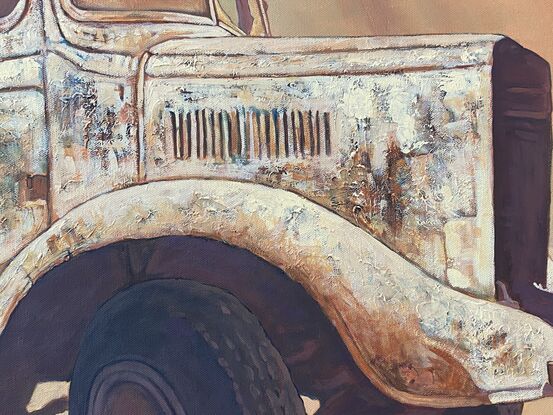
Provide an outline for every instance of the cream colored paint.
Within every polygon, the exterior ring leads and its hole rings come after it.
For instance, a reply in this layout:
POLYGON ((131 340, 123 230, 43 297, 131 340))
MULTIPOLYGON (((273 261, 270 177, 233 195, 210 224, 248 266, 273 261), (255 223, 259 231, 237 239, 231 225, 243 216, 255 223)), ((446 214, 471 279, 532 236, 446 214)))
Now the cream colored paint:
MULTIPOLYGON (((461 289, 482 297, 492 298, 494 291, 492 181, 492 109, 490 64, 494 45, 503 38, 497 36, 421 37, 412 38, 340 39, 265 40, 247 39, 237 42, 230 39, 197 40, 179 44, 174 40, 154 48, 146 66, 145 119, 145 172, 148 180, 169 177, 219 177, 258 181, 277 187, 289 188, 348 217, 435 277, 461 289), (315 157, 311 162, 301 158, 251 157, 246 164, 193 157, 184 161, 175 160, 171 150, 171 129, 168 110, 185 113, 200 108, 230 111, 234 108, 269 110, 280 108, 330 112, 332 119, 331 155, 315 157), (363 217, 350 217, 355 204, 335 207, 329 200, 334 196, 329 180, 353 187, 357 178, 346 179, 343 172, 352 164, 358 148, 371 147, 370 166, 366 182, 386 173, 391 140, 405 154, 422 154, 411 158, 413 179, 407 192, 412 192, 411 202, 405 209, 404 227, 395 233, 388 229, 389 223, 374 212, 366 224, 363 217), (413 106, 422 99, 434 116, 432 125, 445 139, 435 142, 436 147, 444 151, 450 138, 460 139, 464 150, 445 163, 448 171, 454 172, 447 184, 438 186, 444 198, 429 187, 429 181, 436 179, 426 168, 423 147, 432 140, 421 125, 420 112, 413 106), (443 223, 467 217, 473 233, 467 240, 467 249, 453 257, 444 252, 443 223), (286 171, 293 167, 305 169, 304 181, 286 173, 281 179, 270 181, 271 171, 286 171), (359 121, 370 119, 370 126, 364 133, 359 131, 359 121), (475 120, 466 109, 479 106, 475 120), (432 195, 425 201, 416 194, 432 195), (194 99, 183 99, 183 90, 194 99), (392 70, 408 72, 404 74, 388 73, 392 70), (317 171, 317 175, 309 176, 311 169, 317 171), (456 120, 450 123, 448 113, 456 120)), ((370 202, 359 195, 361 209, 370 202)))
POLYGON ((0 93, 0 138, 5 146, 16 154, 21 154, 20 158, 7 162, 6 158, 9 152, 2 154, 3 158, 0 168, 0 172, 5 190, 0 199, 0 264, 8 261, 18 251, 31 241, 34 237, 48 226, 47 207, 45 200, 30 200, 20 192, 21 186, 25 183, 24 179, 27 175, 36 174, 46 174, 47 165, 47 140, 45 132, 44 105, 44 98, 41 92, 33 90, 0 93), (19 203, 15 204, 13 199, 19 199, 19 203))
MULTIPOLYGON (((292 2, 285 0, 269 0, 269 13, 273 34, 277 36, 363 36, 408 35, 454 33, 494 33, 508 36, 533 51, 539 54, 549 62, 553 63, 553 0, 496 0, 492 1, 472 0, 324 0, 306 0, 299 2, 292 2)), ((553 290, 553 248, 550 247, 547 287, 553 290)), ((553 247, 553 233, 551 233, 549 245, 553 247)), ((553 203, 550 214, 553 224, 553 203)))
POLYGON ((41 50, 44 43, 41 30, 43 21, 40 4, 37 0, 28 0, 28 2, 22 1, 17 5, 10 16, 0 22, 0 60, 29 55, 30 54, 38 54, 41 50))
POLYGON ((43 70, 41 57, 35 56, 18 59, 13 59, 2 61, 0 61, 0 89, 15 88, 34 88, 36 89, 42 87, 42 74, 43 70))
MULTIPOLYGON (((82 124, 72 131, 57 118, 63 111, 48 106, 51 124, 59 121, 52 135, 53 216, 68 214, 21 252, 0 277, 0 308, 4 326, 16 304, 46 270, 72 255, 127 237, 145 238, 168 234, 193 234, 217 238, 248 249, 274 263, 306 286, 336 324, 361 368, 384 390, 397 399, 410 403, 449 406, 538 398, 546 381, 545 361, 553 359, 551 327, 525 314, 466 296, 445 287, 359 228, 318 206, 283 190, 270 190, 260 185, 193 181, 145 185, 89 199, 101 193, 132 185, 141 177, 132 161, 121 166, 110 152, 107 170, 97 168, 98 159, 86 164, 85 145, 76 150, 74 159, 65 143, 57 141, 64 137, 73 145, 83 138, 82 124), (448 384, 402 383, 401 373, 392 381, 382 378, 407 364, 457 380, 475 389, 465 390, 448 384), (370 366, 375 356, 385 358, 391 369, 370 366), (383 347, 379 340, 394 338, 398 351, 383 347), (505 336, 506 343, 490 349, 490 340, 505 336), (284 246, 285 255, 274 252, 274 246, 284 246), (438 357, 433 351, 437 348, 444 354, 438 357), (512 348, 521 351, 513 357, 512 348)), ((491 50, 500 37, 425 37, 390 39, 271 40, 264 42, 254 39, 228 43, 223 40, 174 42, 156 45, 148 65, 147 48, 176 36, 221 36, 229 33, 215 26, 198 27, 188 24, 168 24, 160 35, 160 25, 129 25, 96 27, 67 17, 57 2, 45 1, 45 27, 49 44, 36 35, 43 33, 36 0, 32 1, 29 17, 16 28, 8 46, 0 52, 14 53, 15 46, 25 55, 44 51, 52 70, 48 81, 49 105, 63 94, 62 77, 71 74, 96 81, 100 104, 118 108, 138 98, 131 91, 134 84, 143 86, 135 77, 139 59, 152 76, 181 77, 192 85, 191 78, 209 91, 215 83, 201 78, 221 75, 228 87, 232 78, 249 76, 286 77, 341 75, 348 80, 342 90, 348 90, 359 81, 395 85, 397 90, 408 89, 388 71, 406 70, 414 84, 425 87, 424 77, 441 79, 450 91, 460 91, 457 98, 471 100, 484 94, 488 107, 479 114, 477 134, 489 145, 491 138, 488 88, 491 50), (165 57, 163 53, 190 53, 194 44, 200 56, 165 57), (334 51, 318 56, 315 51, 324 41, 334 51), (240 50, 231 58, 213 55, 220 51, 240 50), (103 53, 77 52, 70 44, 103 53)), ((411 139, 413 121, 400 108, 414 95, 394 96, 391 114, 397 119, 399 143, 408 151, 419 144, 411 139)), ((491 216, 488 168, 491 151, 485 146, 475 177, 485 184, 478 190, 479 208, 491 216)), ((337 108, 351 118, 378 113, 374 103, 359 104, 361 95, 344 96, 337 108)), ((493 293, 491 264, 492 234, 487 234, 474 259, 484 259, 476 268, 483 270, 487 293, 493 293)), ((44 220, 23 218, 21 230, 25 239, 7 243, 9 258, 47 225, 44 220)), ((173 169, 180 178, 196 171, 204 178, 220 178, 211 166, 191 163, 185 170, 173 169)), ((256 103, 264 81, 248 79, 245 83, 260 89, 241 93, 239 102, 256 103)), ((473 282, 462 273, 462 260, 447 275, 464 287, 473 282)), ((227 167, 241 180, 259 180, 248 168, 227 167)), ((453 240, 445 245, 457 255, 467 255, 462 241, 453 240)), ((44 130, 43 119, 36 114, 20 124, 44 130)), ((467 133, 464 123, 444 126, 451 135, 467 133)), ((33 92, 34 108, 43 108, 41 92, 33 92)), ((338 133, 348 133, 353 124, 334 126, 338 133)), ((483 216, 480 225, 491 232, 490 217, 483 216)), ((324 83, 311 85, 321 100, 324 83)), ((135 151, 145 144, 140 140, 127 146, 135 151)), ((299 182, 300 192, 308 189, 312 181, 299 182)), ((151 91, 146 91, 146 100, 156 101, 151 91)), ((28 74, 35 80, 36 71, 20 75, 22 81, 28 74)), ((440 256, 439 250, 428 249, 429 254, 440 256)), ((157 180, 173 176, 165 171, 157 180)), ((441 105, 428 94, 431 105, 441 105)), ((287 3, 289 16, 295 6, 287 3)), ((147 122, 155 123, 154 111, 147 122)), ((166 89, 176 86, 166 81, 166 89)), ((45 202, 35 202, 44 210, 45 202)), ((30 164, 41 162, 35 157, 30 164)))
POLYGON ((539 398, 547 381, 546 362, 553 360, 553 328, 533 316, 493 303, 468 297, 446 287, 428 276, 360 229, 325 209, 291 193, 258 185, 216 181, 187 180, 141 185, 98 197, 74 209, 34 241, 17 256, 0 276, 0 312, 3 328, 15 306, 45 272, 68 258, 122 239, 140 239, 168 235, 192 235, 210 237, 247 249, 281 268, 310 292, 336 326, 360 367, 377 386, 394 398, 404 402, 443 407, 491 402, 495 403, 539 398), (382 367, 372 365, 375 359, 391 369, 411 365, 421 371, 431 370, 438 384, 401 383, 400 376, 394 382, 403 392, 383 380, 382 367), (482 392, 467 391, 440 380, 455 372, 464 389, 472 384, 482 392), (380 342, 396 335, 398 349, 387 347, 384 354, 380 342), (443 395, 431 394, 427 387, 439 387, 443 395), (513 349, 519 350, 516 356, 511 355, 513 349), (501 342, 489 341, 501 337, 501 342))

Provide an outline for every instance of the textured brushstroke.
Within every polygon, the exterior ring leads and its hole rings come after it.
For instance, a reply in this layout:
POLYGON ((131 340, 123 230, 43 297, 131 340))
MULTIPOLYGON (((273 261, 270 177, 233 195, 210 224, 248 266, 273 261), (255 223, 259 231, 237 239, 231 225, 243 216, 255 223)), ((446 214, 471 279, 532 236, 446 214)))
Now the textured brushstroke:
POLYGON ((166 235, 190 235, 214 238, 248 250, 281 268, 294 280, 300 282, 317 301, 336 326, 358 365, 377 386, 395 398, 404 402, 435 406, 474 405, 540 397, 547 378, 546 361, 553 359, 553 329, 536 317, 493 303, 468 297, 435 281, 362 230, 317 205, 291 193, 258 185, 216 181, 189 180, 146 184, 99 197, 75 209, 29 245, 4 272, 0 307, 3 328, 14 305, 48 269, 81 253, 124 239, 146 239, 166 235), (524 349, 532 350, 525 353, 512 353, 524 349))
MULTIPOLYGON (((515 236, 535 247, 547 231, 536 214, 524 216, 524 205, 505 221, 510 207, 494 206, 494 198, 507 188, 500 177, 518 147, 513 140, 502 150, 503 139, 518 138, 527 143, 536 138, 545 155, 550 149, 550 84, 544 81, 548 67, 528 51, 503 36, 433 36, 345 39, 231 39, 232 28, 216 24, 206 16, 161 14, 158 20, 137 12, 124 15, 133 22, 121 25, 113 15, 77 9, 66 0, 30 0, 29 7, 17 11, 0 36, 0 225, 0 316, 3 329, 17 304, 47 270, 77 254, 119 241, 170 235, 203 236, 245 248, 286 271, 292 279, 303 284, 338 329, 359 367, 377 386, 395 399, 412 404, 447 407, 540 398, 547 383, 546 361, 553 359, 551 327, 537 318, 492 302, 495 281, 517 279, 514 271, 545 259, 545 255, 524 253, 509 271, 496 266, 498 261, 515 259, 517 245, 506 243, 515 236), (520 125, 535 126, 526 119, 537 120, 542 129, 520 132, 520 125), (517 94, 531 96, 522 108, 512 97, 517 94)), ((532 208, 541 213, 550 190, 542 174, 549 158, 543 158, 536 181, 529 180, 531 163, 517 165, 529 184, 523 191, 544 194, 532 208)), ((253 15, 252 32, 261 34, 262 17, 253 15)), ((539 263, 531 277, 541 279, 539 263)))

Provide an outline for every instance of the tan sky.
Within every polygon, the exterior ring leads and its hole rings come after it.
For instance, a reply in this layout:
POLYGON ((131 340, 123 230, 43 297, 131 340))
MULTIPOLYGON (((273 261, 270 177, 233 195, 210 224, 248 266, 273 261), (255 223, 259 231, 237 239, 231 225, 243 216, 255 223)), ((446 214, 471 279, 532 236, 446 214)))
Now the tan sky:
POLYGON ((553 63, 553 0, 300 0, 266 0, 269 5, 269 13, 274 34, 283 36, 292 35, 356 35, 377 35, 468 32, 477 33, 499 33, 509 35, 527 47, 539 53, 549 61, 553 63))

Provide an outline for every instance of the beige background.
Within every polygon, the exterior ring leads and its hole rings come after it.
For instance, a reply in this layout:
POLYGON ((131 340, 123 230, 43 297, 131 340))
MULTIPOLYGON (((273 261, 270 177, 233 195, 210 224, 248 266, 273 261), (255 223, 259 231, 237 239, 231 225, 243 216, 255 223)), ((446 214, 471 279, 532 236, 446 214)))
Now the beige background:
POLYGON ((266 0, 269 6, 269 14, 274 36, 303 35, 351 35, 355 36, 376 35, 467 32, 476 33, 499 33, 508 35, 529 48, 539 53, 550 62, 553 62, 553 0, 300 0, 266 0))
MULTIPOLYGON (((538 53, 550 62, 553 62, 553 0, 301 0, 267 0, 269 7, 269 16, 274 36, 326 36, 347 35, 355 36, 432 33, 457 33, 461 32, 506 34, 516 40, 524 46, 538 53)), ((526 404, 524 415, 553 415, 553 399, 526 404)))

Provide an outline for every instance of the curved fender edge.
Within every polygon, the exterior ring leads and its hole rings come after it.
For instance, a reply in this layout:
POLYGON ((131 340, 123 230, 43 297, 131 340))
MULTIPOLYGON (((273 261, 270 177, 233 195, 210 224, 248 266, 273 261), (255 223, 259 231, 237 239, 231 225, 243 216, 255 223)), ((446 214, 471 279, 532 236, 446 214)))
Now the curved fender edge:
POLYGON ((536 317, 498 304, 469 297, 441 284, 367 233, 339 216, 301 197, 288 192, 258 185, 223 181, 179 180, 145 184, 99 196, 74 209, 20 252, 0 275, 0 331, 4 330, 15 307, 42 275, 52 268, 76 255, 125 239, 142 239, 173 235, 189 235, 217 239, 248 250, 281 268, 311 294, 336 327, 358 365, 377 387, 392 398, 407 404, 437 407, 472 406, 539 399, 548 383, 547 362, 553 360, 553 328, 536 317))

